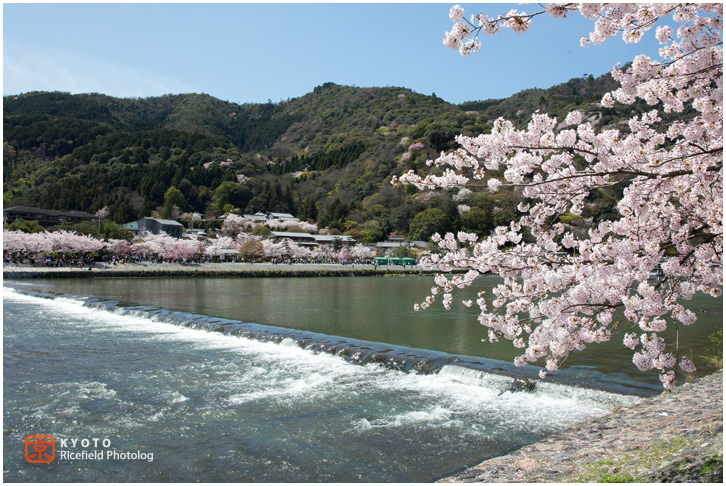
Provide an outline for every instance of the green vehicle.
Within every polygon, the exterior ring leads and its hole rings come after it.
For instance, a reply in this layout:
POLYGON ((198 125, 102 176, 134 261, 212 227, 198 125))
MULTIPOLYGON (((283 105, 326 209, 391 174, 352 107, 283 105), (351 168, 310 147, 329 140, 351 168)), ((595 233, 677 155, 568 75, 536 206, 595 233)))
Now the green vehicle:
POLYGON ((413 258, 408 258, 386 257, 375 257, 374 260, 376 264, 381 265, 390 265, 388 264, 397 265, 415 265, 417 261, 413 258))

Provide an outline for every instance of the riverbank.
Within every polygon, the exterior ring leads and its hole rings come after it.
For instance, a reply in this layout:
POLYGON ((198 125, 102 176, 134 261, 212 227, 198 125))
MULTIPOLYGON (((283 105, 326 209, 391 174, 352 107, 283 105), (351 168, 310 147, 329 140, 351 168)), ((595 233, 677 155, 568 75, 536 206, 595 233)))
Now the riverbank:
POLYGON ((723 370, 643 401, 636 405, 618 410, 609 415, 587 422, 578 424, 539 442, 522 448, 509 454, 488 460, 459 474, 443 479, 439 482, 521 483, 556 482, 723 482, 723 370))
POLYGON ((104 263, 96 264, 92 267, 53 267, 41 265, 11 264, 3 263, 3 279, 50 278, 83 278, 186 277, 316 277, 335 276, 375 276, 428 274, 418 266, 382 265, 340 264, 289 264, 257 263, 213 263, 191 264, 167 263, 129 263, 113 265, 104 263))

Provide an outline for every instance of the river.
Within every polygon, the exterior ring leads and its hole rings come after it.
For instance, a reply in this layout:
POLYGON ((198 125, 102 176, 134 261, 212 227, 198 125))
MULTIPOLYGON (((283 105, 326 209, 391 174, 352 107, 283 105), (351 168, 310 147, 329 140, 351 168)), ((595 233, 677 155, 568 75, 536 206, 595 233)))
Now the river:
MULTIPOLYGON (((512 389, 513 379, 534 376, 539 367, 514 368, 509 361, 515 354, 510 344, 482 344, 485 330, 477 324, 475 311, 464 306, 415 312, 412 305, 422 300, 433 283, 426 277, 364 278, 331 278, 63 279, 3 282, 4 383, 4 480, 36 482, 138 481, 143 482, 429 482, 540 439, 578 421, 602 415, 659 391, 657 374, 638 372, 618 342, 571 357, 566 369, 527 392, 512 389), (30 464, 24 455, 29 435, 51 435, 56 443, 56 458, 51 464, 30 464)), ((721 301, 703 298, 697 337, 686 343, 699 355, 708 334, 721 327, 721 301)), ((495 284, 494 279, 482 279, 471 292, 495 284)))

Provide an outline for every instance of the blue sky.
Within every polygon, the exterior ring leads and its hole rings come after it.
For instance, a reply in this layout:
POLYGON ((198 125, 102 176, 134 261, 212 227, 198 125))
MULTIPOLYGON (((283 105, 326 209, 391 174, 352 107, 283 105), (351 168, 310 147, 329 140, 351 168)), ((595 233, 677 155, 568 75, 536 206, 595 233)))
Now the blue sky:
MULTIPOLYGON (((452 103, 506 97, 530 87, 546 88, 585 74, 602 75, 618 62, 626 63, 641 52, 656 56, 658 45, 650 32, 642 43, 630 47, 616 37, 599 46, 580 48, 579 39, 592 31, 592 23, 578 14, 564 21, 539 16, 528 33, 520 35, 508 31, 483 39, 482 52, 466 58, 442 45, 444 32, 452 27, 447 13, 454 2, 441 3, 290 3, 286 4, 252 3, 187 4, 183 3, 73 3, 4 3, 3 8, 3 95, 8 95, 37 90, 100 93, 121 97, 144 97, 175 93, 205 93, 235 103, 277 101, 302 96, 325 82, 359 86, 401 86, 426 95, 434 94, 452 103)), ((467 16, 482 10, 493 16, 513 8, 530 12, 538 5, 462 3, 467 16)))

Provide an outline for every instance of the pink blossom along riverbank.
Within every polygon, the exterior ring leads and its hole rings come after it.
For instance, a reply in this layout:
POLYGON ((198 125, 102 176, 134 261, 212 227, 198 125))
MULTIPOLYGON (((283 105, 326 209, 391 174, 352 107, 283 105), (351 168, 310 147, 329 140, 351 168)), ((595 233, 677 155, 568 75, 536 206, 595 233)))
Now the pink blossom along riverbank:
POLYGON ((46 266, 39 263, 35 265, 3 263, 3 279, 34 278, 93 278, 104 277, 115 278, 138 277, 303 277, 328 276, 372 276, 395 275, 419 275, 424 273, 420 267, 415 265, 391 265, 387 266, 366 264, 330 264, 214 263, 188 264, 173 263, 143 263, 110 264, 98 263, 92 266, 70 266, 58 267, 46 266))

